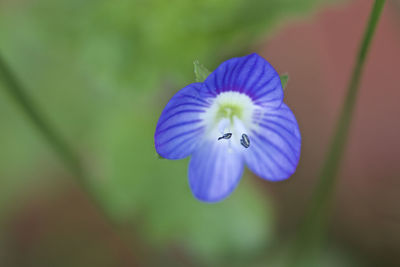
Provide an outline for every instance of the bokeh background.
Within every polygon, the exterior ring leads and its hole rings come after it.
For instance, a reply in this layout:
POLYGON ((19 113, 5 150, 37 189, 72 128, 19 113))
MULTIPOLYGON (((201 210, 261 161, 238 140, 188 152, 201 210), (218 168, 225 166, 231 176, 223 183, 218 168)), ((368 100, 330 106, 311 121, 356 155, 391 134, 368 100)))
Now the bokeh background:
MULTIPOLYGON (((81 157, 92 192, 96 195, 97 203, 76 182, 76 178, 10 95, 0 79, 0 266, 278 266, 287 255, 286 243, 296 232, 297 226, 305 211, 334 129, 359 44, 373 1, 285 0, 205 0, 201 1, 127 0, 112 1, 96 0, 0 0, 0 52, 45 118, 81 157), (168 100, 177 90, 194 81, 193 63, 196 59, 212 70, 224 60, 256 51, 272 63, 279 73, 288 73, 290 78, 285 95, 285 100, 293 110, 300 125, 303 140, 301 160, 297 171, 289 180, 274 183, 259 179, 247 170, 237 190, 227 199, 217 204, 200 203, 191 195, 187 180, 187 160, 173 161, 159 159, 154 149, 153 136, 158 117, 168 100)), ((400 1, 389 0, 386 4, 367 60, 349 140, 339 177, 326 241, 317 266, 400 266, 400 86, 398 80, 400 72, 400 1)))

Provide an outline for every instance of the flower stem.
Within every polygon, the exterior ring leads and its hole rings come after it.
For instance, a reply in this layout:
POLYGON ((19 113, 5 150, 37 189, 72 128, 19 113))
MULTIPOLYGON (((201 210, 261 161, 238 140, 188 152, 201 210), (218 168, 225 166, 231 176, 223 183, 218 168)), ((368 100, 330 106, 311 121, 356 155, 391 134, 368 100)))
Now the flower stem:
POLYGON ((14 74, 4 60, 0 54, 0 78, 4 83, 4 88, 10 95, 19 104, 23 111, 49 144, 53 148, 67 168, 70 170, 80 187, 86 194, 98 212, 100 213, 122 248, 122 252, 127 261, 134 263, 136 260, 132 253, 129 243, 119 232, 112 217, 109 214, 103 207, 101 201, 90 182, 86 173, 85 173, 79 156, 72 148, 51 125, 45 118, 38 107, 28 95, 14 74))
POLYGON ((344 153, 353 115, 363 69, 367 54, 378 22, 385 2, 385 0, 375 0, 364 35, 361 43, 359 49, 352 75, 347 90, 345 101, 342 107, 336 130, 325 160, 320 173, 319 182, 312 196, 309 209, 300 225, 299 232, 294 244, 294 249, 292 253, 292 264, 298 266, 307 265, 307 261, 312 260, 321 244, 326 228, 336 181, 337 174, 340 168, 341 159, 344 153))
POLYGON ((79 158, 61 137, 55 131, 46 120, 30 97, 28 96, 16 77, 6 63, 0 54, 0 78, 4 83, 4 87, 8 92, 21 107, 24 112, 34 125, 41 133, 47 141, 54 149, 68 168, 80 179, 82 179, 83 171, 79 158))

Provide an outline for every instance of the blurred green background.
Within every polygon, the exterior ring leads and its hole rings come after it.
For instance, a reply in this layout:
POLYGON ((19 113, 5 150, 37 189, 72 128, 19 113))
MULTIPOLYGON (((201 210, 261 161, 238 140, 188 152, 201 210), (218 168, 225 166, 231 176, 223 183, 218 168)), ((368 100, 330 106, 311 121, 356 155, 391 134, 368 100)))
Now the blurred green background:
MULTIPOLYGON (((335 102, 320 87, 318 80, 337 81, 337 88, 343 91, 351 69, 352 62, 372 1, 286 0, 282 1, 240 0, 225 1, 219 0, 188 1, 138 0, 105 1, 101 0, 0 0, 0 52, 45 118, 80 156, 90 184, 102 208, 97 207, 75 181, 74 176, 31 122, 0 81, 0 266, 279 266, 280 258, 286 258, 284 241, 298 218, 315 181, 304 177, 314 177, 321 163, 339 105, 320 111, 331 119, 326 133, 318 133, 319 123, 306 114, 320 112, 307 99, 321 103, 335 102), (173 161, 159 159, 154 149, 153 136, 158 117, 168 100, 177 90, 194 81, 193 61, 198 60, 211 70, 230 57, 245 55, 255 51, 266 57, 281 72, 289 72, 290 79, 286 96, 300 122, 304 143, 299 173, 279 185, 259 180, 247 170, 237 190, 227 199, 217 204, 200 203, 191 194, 187 180, 187 160, 173 161), (323 65, 325 53, 319 51, 320 43, 330 43, 333 34, 322 27, 325 10, 339 10, 329 25, 337 26, 339 34, 345 32, 341 16, 348 16, 358 27, 350 48, 343 44, 347 35, 344 33, 339 45, 348 62, 342 74, 332 74, 332 64, 323 65), (311 29, 301 33, 299 21, 311 29), (316 41, 306 36, 320 36, 321 32, 327 34, 316 41), (103 210, 109 215, 115 225, 102 215, 103 210), (292 183, 297 179, 302 187, 292 183)), ((393 242, 382 250, 359 245, 363 240, 354 236, 355 242, 333 238, 321 258, 321 266, 364 266, 385 260, 385 264, 400 263, 393 252, 399 243, 399 213, 395 213, 389 233, 394 233, 393 242)), ((390 25, 400 25, 398 3, 388 2, 395 10, 390 15, 388 35, 392 43, 398 44, 400 32, 392 29, 390 25)), ((352 228, 345 225, 337 231, 345 236, 352 228)), ((389 177, 399 177, 396 167, 385 174, 389 177)), ((328 59, 335 61, 335 53, 330 51, 328 59)), ((340 103, 343 94, 338 94, 336 104, 340 103)), ((400 208, 395 205, 386 209, 390 211, 400 208)), ((338 197, 347 203, 347 195, 338 197)), ((389 78, 383 85, 393 83, 389 78)), ((365 231, 374 231, 374 226, 365 231)))

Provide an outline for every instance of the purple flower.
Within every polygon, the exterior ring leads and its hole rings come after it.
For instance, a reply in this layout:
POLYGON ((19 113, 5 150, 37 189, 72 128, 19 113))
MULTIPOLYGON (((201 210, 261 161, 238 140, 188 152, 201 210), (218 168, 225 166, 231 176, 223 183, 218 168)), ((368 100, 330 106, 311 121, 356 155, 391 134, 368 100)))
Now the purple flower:
POLYGON ((279 181, 287 178, 295 172, 300 156, 301 138, 297 122, 292 112, 287 105, 283 103, 283 92, 280 78, 274 68, 264 59, 255 53, 244 57, 233 58, 223 63, 201 83, 193 83, 185 87, 176 93, 165 107, 158 121, 154 137, 156 150, 163 157, 169 159, 181 159, 191 155, 188 174, 190 187, 195 197, 202 201, 211 202, 216 202, 226 197, 235 189, 241 178, 245 164, 252 171, 260 177, 272 181, 279 181))

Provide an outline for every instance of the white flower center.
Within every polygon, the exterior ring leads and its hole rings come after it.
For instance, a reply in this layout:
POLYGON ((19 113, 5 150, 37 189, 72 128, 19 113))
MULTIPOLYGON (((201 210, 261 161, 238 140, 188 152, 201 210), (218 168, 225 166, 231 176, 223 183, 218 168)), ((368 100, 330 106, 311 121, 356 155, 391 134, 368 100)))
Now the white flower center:
POLYGON ((221 142, 230 142, 230 146, 233 148, 244 147, 241 144, 242 135, 244 134, 248 136, 250 132, 255 126, 252 122, 252 116, 259 110, 250 98, 245 94, 230 91, 221 93, 217 96, 208 110, 203 114, 203 118, 207 124, 206 137, 207 138, 221 142))

